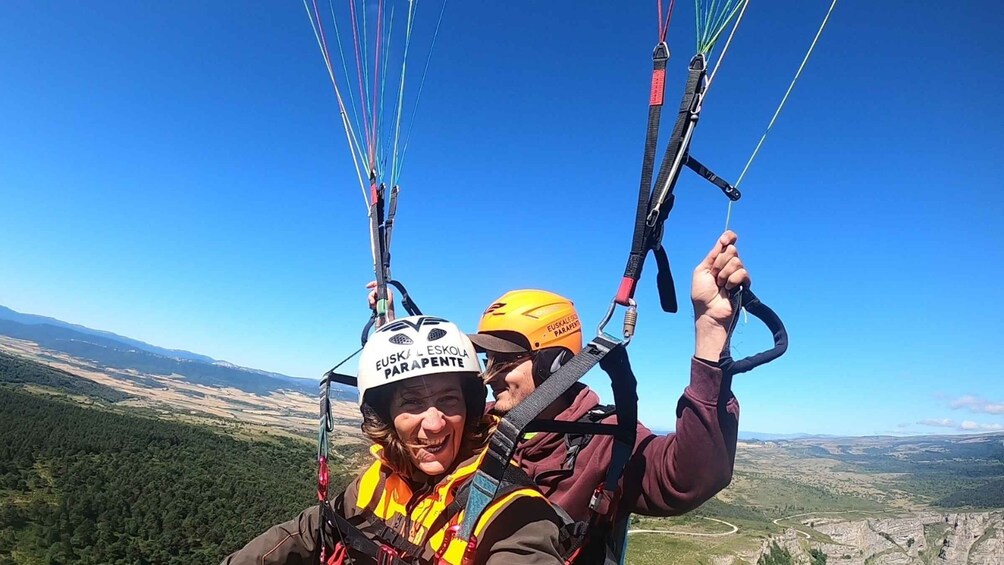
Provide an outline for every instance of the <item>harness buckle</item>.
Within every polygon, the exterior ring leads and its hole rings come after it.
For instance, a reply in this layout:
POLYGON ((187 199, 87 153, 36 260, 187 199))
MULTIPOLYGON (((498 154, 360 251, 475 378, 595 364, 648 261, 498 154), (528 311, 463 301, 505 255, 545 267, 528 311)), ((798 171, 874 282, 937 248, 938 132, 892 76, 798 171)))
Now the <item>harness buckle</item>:
POLYGON ((594 491, 590 501, 589 508, 597 515, 602 516, 606 516, 610 509, 613 495, 604 488, 603 484, 600 484, 594 491))

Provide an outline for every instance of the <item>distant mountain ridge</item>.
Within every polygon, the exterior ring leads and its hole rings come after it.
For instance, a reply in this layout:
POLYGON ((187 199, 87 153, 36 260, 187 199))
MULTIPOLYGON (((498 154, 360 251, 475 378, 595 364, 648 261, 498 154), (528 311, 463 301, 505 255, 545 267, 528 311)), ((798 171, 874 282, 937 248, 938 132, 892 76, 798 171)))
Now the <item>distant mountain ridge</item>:
MULTIPOLYGON (((738 439, 742 441, 777 441, 807 439, 820 439, 833 437, 837 436, 801 433, 769 433, 750 431, 741 431, 738 432, 738 439)), ((675 433, 675 430, 671 430, 652 429, 656 434, 663 435, 675 433)))
MULTIPOLYGON (((141 373, 166 376, 179 375, 191 382, 214 387, 232 387, 247 392, 266 395, 277 390, 295 390, 312 396, 318 393, 317 381, 244 367, 188 351, 165 349, 110 332, 97 330, 47 317, 19 313, 0 305, 0 334, 36 343, 42 347, 87 360, 107 368, 137 371, 141 373)), ((333 384, 332 396, 339 399, 355 399, 355 389, 333 384)))
POLYGON ((49 325, 64 328, 130 345, 137 349, 162 356, 208 363, 213 363, 217 360, 207 356, 183 350, 168 349, 159 347, 137 340, 106 331, 89 328, 81 325, 65 322, 54 318, 38 315, 21 313, 0 305, 0 320, 8 320, 28 325, 49 325))

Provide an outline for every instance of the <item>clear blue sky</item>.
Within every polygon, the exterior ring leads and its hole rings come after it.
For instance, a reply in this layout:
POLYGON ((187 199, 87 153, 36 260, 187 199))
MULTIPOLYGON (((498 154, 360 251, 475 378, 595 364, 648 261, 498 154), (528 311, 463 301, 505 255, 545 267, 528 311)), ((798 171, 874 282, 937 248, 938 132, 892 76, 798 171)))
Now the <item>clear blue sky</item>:
MULTIPOLYGON (((315 378, 353 348, 367 315, 363 286, 371 278, 367 221, 327 76, 300 2, 103 2, 98 10, 88 3, 12 0, 0 7, 0 304, 258 368, 315 378)), ((736 379, 744 430, 844 434, 917 433, 1004 428, 1004 376, 1000 365, 1004 199, 1004 113, 1001 108, 1004 17, 994 2, 844 2, 839 4, 807 70, 744 185, 732 222, 759 295, 783 315, 791 335, 790 351, 781 361, 736 379)), ((480 311, 507 288, 544 287, 573 297, 591 328, 617 288, 629 244, 655 33, 655 2, 453 2, 448 6, 408 155, 394 243, 394 271, 425 309, 474 329, 480 311)), ((828 6, 828 1, 754 2, 710 94, 693 146, 693 153, 725 177, 736 177, 777 104, 828 6)), ((641 323, 631 351, 640 381, 641 417, 653 428, 671 428, 676 399, 686 383, 693 338, 689 305, 676 317, 659 312, 651 266, 640 289, 641 323)), ((718 191, 685 171, 665 240, 685 298, 690 272, 723 229, 726 205, 718 191)), ((676 105, 694 43, 693 4, 680 0, 670 37, 669 107, 676 105)), ((735 338, 739 355, 764 348, 770 337, 752 321, 735 338)), ((588 381, 605 390, 600 375, 588 381)))

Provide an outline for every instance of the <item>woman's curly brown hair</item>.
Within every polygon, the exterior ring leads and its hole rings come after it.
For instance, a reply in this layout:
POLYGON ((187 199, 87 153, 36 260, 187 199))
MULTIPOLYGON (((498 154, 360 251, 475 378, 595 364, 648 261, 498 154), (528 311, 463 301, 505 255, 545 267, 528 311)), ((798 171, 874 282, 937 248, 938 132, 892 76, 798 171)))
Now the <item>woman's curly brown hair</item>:
MULTIPOLYGON (((394 386, 384 386, 367 391, 361 409, 363 416, 361 427, 363 434, 372 442, 382 447, 384 460, 393 471, 409 476, 416 470, 409 454, 411 449, 419 446, 410 446, 397 436, 390 414, 390 401, 394 390, 394 386)), ((484 414, 487 390, 480 378, 462 378, 462 390, 466 408, 465 425, 461 448, 456 459, 461 461, 481 450, 494 430, 496 420, 484 414)))

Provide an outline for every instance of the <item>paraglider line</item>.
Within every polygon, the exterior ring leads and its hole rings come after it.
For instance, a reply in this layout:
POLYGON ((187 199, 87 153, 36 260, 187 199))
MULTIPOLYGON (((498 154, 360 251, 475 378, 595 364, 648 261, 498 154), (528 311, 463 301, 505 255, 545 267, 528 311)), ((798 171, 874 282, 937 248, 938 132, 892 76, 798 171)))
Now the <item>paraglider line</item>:
POLYGON ((670 0, 669 7, 664 24, 662 21, 662 0, 658 0, 658 12, 660 28, 659 33, 660 42, 665 42, 675 5, 675 0, 670 0))
POLYGON ((415 118, 430 65, 433 52, 438 38, 446 7, 448 1, 444 0, 433 37, 427 59, 417 93, 415 102, 411 116, 412 116, 407 135, 405 137, 404 145, 401 151, 401 156, 399 162, 399 167, 396 176, 400 177, 403 165, 413 128, 414 128, 415 118))
POLYGON ((398 97, 392 149, 392 160, 390 176, 390 184, 395 187, 398 183, 398 166, 400 134, 407 61, 410 48, 412 34, 414 14, 417 6, 417 1, 409 3, 408 17, 406 27, 405 45, 404 49, 398 93, 398 97))
POLYGON ((382 39, 383 9, 383 0, 378 0, 377 7, 377 11, 376 34, 374 56, 373 87, 372 105, 373 110, 371 126, 372 130, 371 135, 373 146, 371 150, 371 168, 376 170, 376 155, 378 136, 378 127, 379 123, 378 104, 380 100, 378 85, 380 76, 380 58, 382 39))
MULTIPOLYGON (((766 138, 776 121, 787 100, 806 65, 835 7, 837 0, 832 0, 831 4, 812 42, 779 104, 762 136, 761 137, 734 185, 737 189, 748 171, 753 161, 756 157, 766 138)), ((726 229, 731 215, 732 203, 730 200, 726 221, 726 229)))
MULTIPOLYGON (((344 54, 343 44, 340 35, 340 31, 333 4, 333 0, 329 0, 329 9, 331 14, 336 41, 345 79, 348 83, 350 75, 347 66, 346 58, 344 54)), ((349 99, 353 122, 357 129, 362 130, 362 122, 354 99, 354 95, 351 87, 346 89, 349 99)), ((360 156, 363 157, 364 153, 360 150, 360 156)), ((357 146, 361 145, 357 141, 357 146)))
MULTIPOLYGON (((366 63, 366 59, 361 50, 359 39, 359 30, 358 19, 355 8, 355 0, 350 0, 349 3, 352 22, 353 40, 356 57, 357 74, 359 85, 361 104, 363 108, 363 128, 365 136, 366 146, 366 154, 369 159, 371 170, 373 163, 372 141, 369 134, 370 129, 369 122, 369 117, 367 113, 368 101, 366 96, 364 75, 368 74, 364 69, 366 63)), ((365 33, 365 21, 363 32, 365 33)))
POLYGON ((304 6, 326 65, 339 106, 340 114, 354 164, 365 204, 369 209, 369 204, 356 152, 361 150, 346 111, 342 96, 338 87, 330 61, 330 56, 326 46, 326 42, 315 0, 313 0, 314 12, 312 16, 307 0, 304 0, 304 6), (355 145, 356 150, 352 150, 355 145))
POLYGON ((709 88, 724 58, 727 53, 737 29, 738 29, 749 3, 747 0, 742 3, 741 9, 723 48, 721 53, 716 60, 715 66, 710 75, 707 82, 707 88, 709 88))

